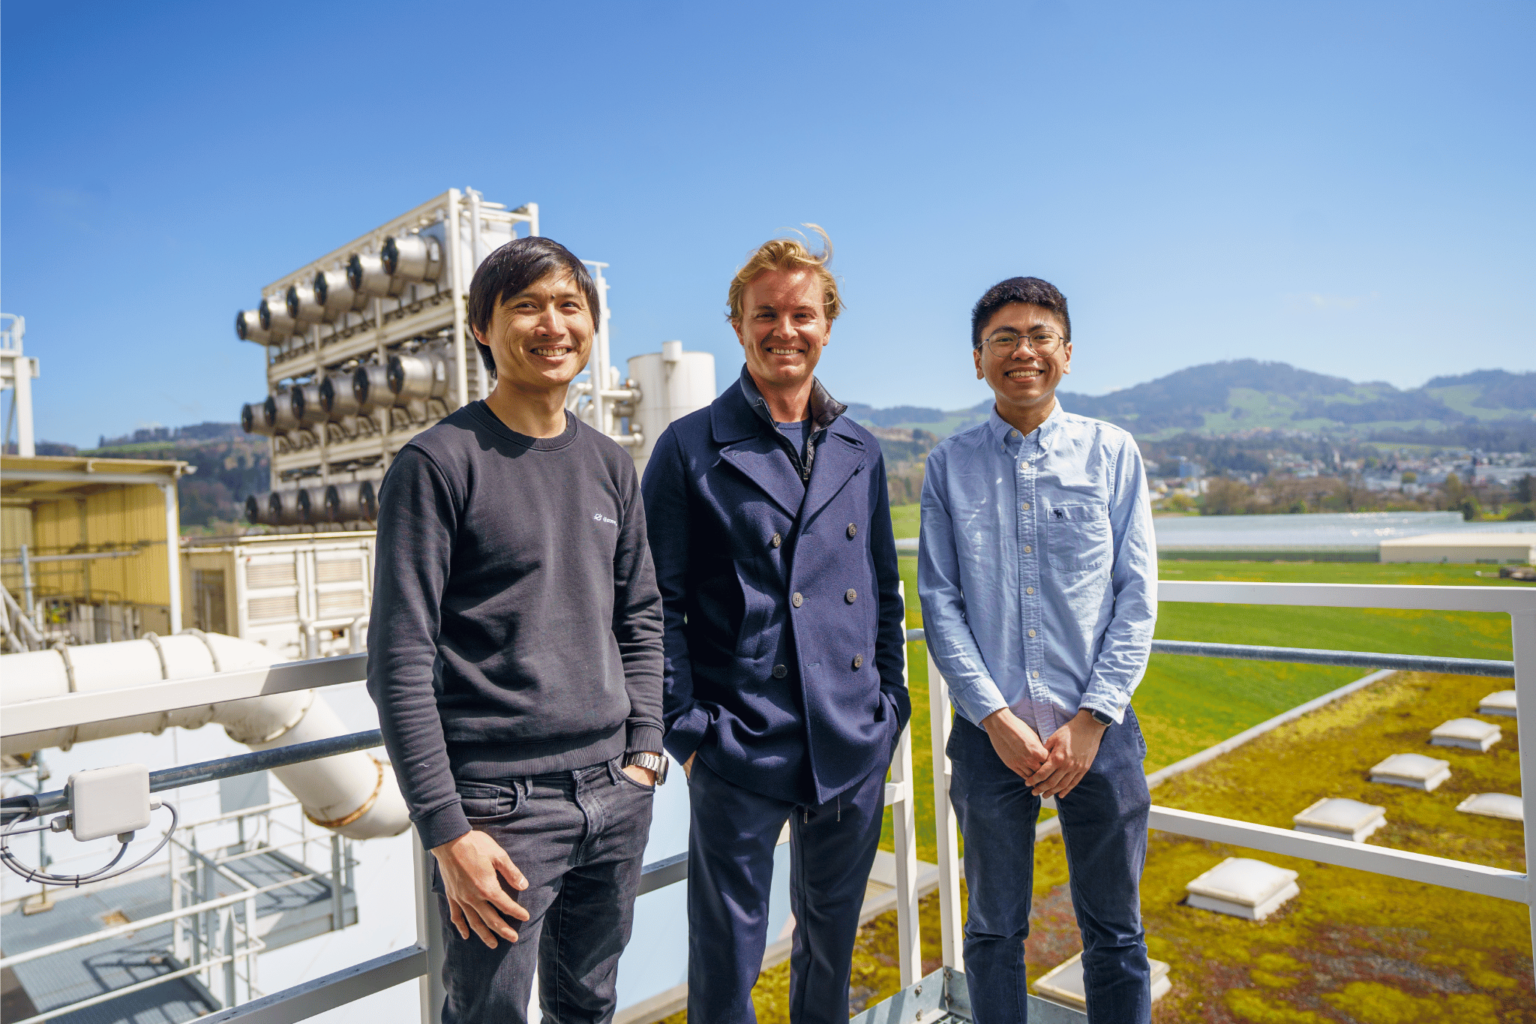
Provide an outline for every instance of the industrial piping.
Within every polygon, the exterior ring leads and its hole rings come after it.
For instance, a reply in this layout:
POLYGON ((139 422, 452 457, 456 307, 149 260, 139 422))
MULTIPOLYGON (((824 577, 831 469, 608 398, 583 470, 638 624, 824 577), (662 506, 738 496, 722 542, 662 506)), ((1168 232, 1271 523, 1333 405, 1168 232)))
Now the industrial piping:
MULTIPOLYGON (((191 630, 173 636, 58 648, 0 656, 0 672, 6 680, 0 707, 80 692, 127 688, 271 664, 279 660, 263 645, 223 635, 191 630)), ((3 753, 10 754, 141 732, 157 734, 168 727, 199 728, 211 722, 222 725, 230 738, 259 751, 348 734, 348 730, 319 694, 307 690, 70 726, 3 738, 3 753)), ((275 769, 279 781, 298 799, 311 821, 355 840, 399 835, 409 826, 408 812, 393 773, 365 752, 358 751, 275 769)))

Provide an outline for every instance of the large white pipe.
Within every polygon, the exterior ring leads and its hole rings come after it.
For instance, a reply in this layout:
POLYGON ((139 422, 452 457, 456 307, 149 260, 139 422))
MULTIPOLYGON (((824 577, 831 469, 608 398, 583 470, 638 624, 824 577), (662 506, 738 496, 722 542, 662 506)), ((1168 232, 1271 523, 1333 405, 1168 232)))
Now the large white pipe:
MULTIPOLYGON (((0 656, 0 671, 5 681, 0 707, 76 693, 128 688, 270 664, 280 660, 264 645, 223 635, 189 631, 173 636, 61 648, 0 656)), ((257 751, 341 735, 349 731, 321 697, 311 689, 65 727, 3 738, 3 753, 10 754, 141 732, 157 734, 169 727, 198 728, 211 722, 223 726, 230 738, 257 751)), ((299 800, 310 820, 356 840, 395 835, 409 827, 408 812, 394 776, 367 753, 359 751, 273 770, 282 784, 299 800)))

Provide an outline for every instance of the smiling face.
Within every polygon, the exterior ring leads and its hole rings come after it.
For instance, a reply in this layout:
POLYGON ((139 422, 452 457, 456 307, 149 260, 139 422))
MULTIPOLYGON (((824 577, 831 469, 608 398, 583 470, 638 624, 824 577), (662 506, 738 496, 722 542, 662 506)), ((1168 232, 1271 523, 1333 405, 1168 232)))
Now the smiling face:
POLYGON ((1053 407, 1055 391, 1063 376, 1070 372, 1072 345, 1070 341, 1060 345, 1054 352, 1042 356, 1020 343, 1011 354, 997 355, 987 341, 1004 332, 1024 337, 1044 332, 1065 336, 1065 325, 1053 311, 1028 303, 1009 303, 994 312, 980 333, 984 343, 973 352, 978 379, 984 379, 994 392, 999 415, 1011 423, 1015 417, 1043 420, 1053 407))
POLYGON ((731 322, 744 349, 748 369, 761 390, 793 389, 808 385, 823 349, 829 340, 830 324, 825 315, 823 301, 824 285, 811 269, 765 271, 748 283, 743 293, 743 319, 731 322))
POLYGON ((586 297, 569 274, 552 274, 541 278, 521 292, 506 296, 495 308, 487 332, 475 331, 476 339, 491 349, 496 367, 497 390, 507 387, 520 391, 545 391, 565 387, 587 366, 596 327, 586 297))

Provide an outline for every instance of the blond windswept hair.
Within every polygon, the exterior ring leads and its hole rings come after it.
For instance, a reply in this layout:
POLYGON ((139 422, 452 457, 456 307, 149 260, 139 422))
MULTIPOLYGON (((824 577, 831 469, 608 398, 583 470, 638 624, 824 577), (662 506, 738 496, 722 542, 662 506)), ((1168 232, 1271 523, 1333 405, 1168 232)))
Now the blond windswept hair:
POLYGON ((829 325, 841 314, 842 304, 836 279, 828 268, 833 254, 832 244, 826 231, 816 224, 806 223, 804 227, 820 235, 823 245, 821 253, 812 253, 801 240, 793 238, 774 238, 758 247, 734 276, 728 291, 728 321, 738 325, 744 317, 743 301, 746 286, 761 274, 771 270, 814 270, 822 285, 824 313, 829 325))

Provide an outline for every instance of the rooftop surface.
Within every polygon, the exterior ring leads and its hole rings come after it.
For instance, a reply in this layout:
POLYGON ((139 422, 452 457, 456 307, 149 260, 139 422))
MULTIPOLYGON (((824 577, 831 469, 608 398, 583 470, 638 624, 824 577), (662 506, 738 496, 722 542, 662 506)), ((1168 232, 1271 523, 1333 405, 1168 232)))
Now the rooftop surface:
MULTIPOLYGON (((1536 1022, 1527 913, 1518 904, 1154 832, 1142 894, 1152 957, 1171 963, 1172 992, 1156 1006, 1154 1021, 1247 1022, 1254 1024, 1410 1024, 1417 1021, 1536 1022), (1249 856, 1298 872, 1301 893, 1263 923, 1239 920, 1185 906, 1185 884, 1229 856, 1249 856)), ((1518 793, 1518 737, 1511 717, 1478 716, 1478 700, 1506 684, 1483 678, 1399 674, 1272 732, 1153 791, 1154 803, 1290 828, 1293 815, 1323 797, 1339 796, 1386 807, 1387 824, 1367 842, 1515 869, 1524 866, 1520 823, 1459 813, 1456 805, 1477 792, 1518 793), (1450 761, 1452 777, 1430 793, 1368 781, 1371 766, 1406 751, 1450 761), (1482 717, 1503 727, 1504 740, 1487 753, 1429 746, 1429 731, 1449 718, 1482 717)), ((1363 670, 1155 655, 1134 700, 1150 747, 1146 768, 1151 772, 1366 674, 1363 670)), ((1159 638, 1507 659, 1511 654, 1508 616, 1405 611, 1163 604, 1157 630, 1159 638)), ((1491 586, 1522 585, 1476 577, 1476 565, 1164 560, 1159 573, 1165 579, 1491 586)), ((1033 979, 1080 950, 1059 834, 1038 845, 1032 935, 1025 950, 1033 979)), ((890 913, 867 924, 859 935, 853 971, 854 1010, 897 992, 895 918, 890 913)), ((915 777, 932 778, 923 644, 909 646, 915 777)), ((753 995, 761 1024, 788 1021, 788 964, 764 972, 753 995)), ((922 903, 923 971, 939 966, 938 899, 931 895, 922 903)), ((935 860, 931 799, 918 799, 919 857, 935 860)), ((919 627, 914 558, 902 558, 910 626, 919 627)))

